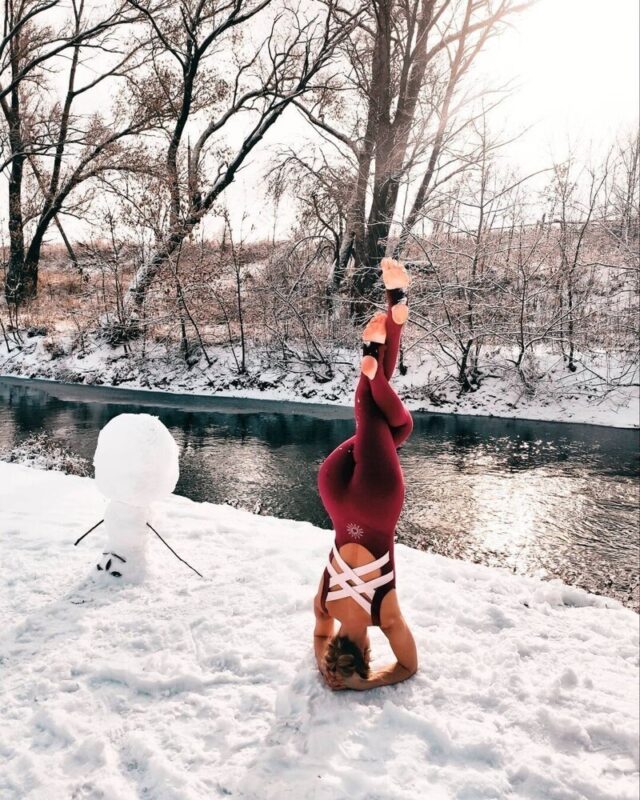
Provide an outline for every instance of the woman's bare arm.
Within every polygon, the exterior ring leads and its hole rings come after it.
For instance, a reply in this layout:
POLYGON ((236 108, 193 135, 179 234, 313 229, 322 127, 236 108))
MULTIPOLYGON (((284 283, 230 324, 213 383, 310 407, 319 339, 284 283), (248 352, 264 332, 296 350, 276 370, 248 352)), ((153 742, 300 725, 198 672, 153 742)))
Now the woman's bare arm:
POLYGON ((418 668, 417 650, 414 638, 403 616, 399 614, 390 619, 381 629, 387 637, 397 661, 372 672, 366 680, 356 674, 343 680, 346 687, 358 690, 365 690, 398 683, 405 680, 414 675, 418 668))
POLYGON ((314 614, 315 618, 314 637, 314 650, 318 668, 323 672, 324 657, 328 644, 334 633, 334 620, 322 607, 320 599, 322 590, 323 579, 321 579, 320 585, 314 599, 314 614))
POLYGON ((316 621, 314 631, 314 648, 315 656, 318 668, 326 684, 333 690, 341 690, 346 688, 343 682, 342 677, 332 672, 326 668, 325 660, 325 656, 329 643, 333 637, 335 626, 335 620, 322 609, 319 602, 314 602, 314 610, 316 617, 316 621))

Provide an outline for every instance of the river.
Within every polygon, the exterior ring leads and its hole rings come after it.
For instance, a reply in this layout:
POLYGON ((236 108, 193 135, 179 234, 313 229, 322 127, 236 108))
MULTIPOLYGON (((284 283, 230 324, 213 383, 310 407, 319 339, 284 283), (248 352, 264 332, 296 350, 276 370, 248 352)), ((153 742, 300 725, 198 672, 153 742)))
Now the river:
MULTIPOLYGON (((598 426, 438 414, 415 413, 413 436, 400 452, 406 484, 406 503, 398 528, 398 541, 448 556, 506 568, 520 574, 556 577, 637 607, 638 570, 639 432, 598 426)), ((180 448, 181 476, 176 492, 197 501, 224 502, 260 513, 311 522, 321 527, 331 527, 316 492, 316 472, 325 455, 353 432, 352 410, 342 407, 171 394, 113 388, 66 385, 48 381, 0 378, 0 452, 7 452, 33 433, 44 431, 80 455, 91 459, 99 430, 115 414, 145 412, 157 415, 172 432, 180 448)))

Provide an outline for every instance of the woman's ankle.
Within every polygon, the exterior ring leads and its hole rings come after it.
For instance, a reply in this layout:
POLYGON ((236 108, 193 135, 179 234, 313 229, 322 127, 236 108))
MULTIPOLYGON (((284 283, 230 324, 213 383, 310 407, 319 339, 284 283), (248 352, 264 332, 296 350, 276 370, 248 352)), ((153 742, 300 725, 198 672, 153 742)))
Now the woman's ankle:
POLYGON ((397 325, 402 325, 407 321, 409 313, 408 306, 408 299, 407 294, 404 288, 386 289, 388 306, 391 318, 397 325))
POLYGON ((363 356, 361 362, 361 371, 369 380, 373 380, 379 371, 380 351, 380 344, 376 342, 364 342, 363 347, 363 356))

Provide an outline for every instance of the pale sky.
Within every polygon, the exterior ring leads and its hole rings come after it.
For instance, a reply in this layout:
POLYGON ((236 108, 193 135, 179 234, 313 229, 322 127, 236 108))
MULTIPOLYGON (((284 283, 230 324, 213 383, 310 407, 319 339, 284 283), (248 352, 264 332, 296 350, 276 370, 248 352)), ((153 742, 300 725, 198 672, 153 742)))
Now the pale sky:
MULTIPOLYGON (((524 175, 548 166, 553 159, 564 159, 570 146, 586 157, 588 152, 603 153, 623 129, 632 130, 638 125, 640 85, 639 0, 540 0, 532 8, 515 18, 512 26, 490 43, 479 64, 486 84, 497 86, 512 81, 514 90, 501 106, 493 124, 509 139, 522 131, 526 132, 503 151, 503 157, 524 175)), ((251 165, 229 189, 227 201, 239 227, 242 209, 260 207, 262 214, 252 216, 255 236, 270 236, 273 226, 273 208, 259 196, 260 170, 268 161, 267 145, 278 141, 290 144, 304 127, 298 124, 295 112, 290 112, 285 125, 274 129, 251 165)), ((293 215, 285 207, 280 207, 277 231, 284 236, 293 215)), ((217 223, 213 220, 209 224, 214 230, 217 223)))
POLYGON ((622 127, 633 128, 638 122, 639 72, 639 2, 635 0, 542 0, 516 20, 515 27, 493 42, 485 57, 488 78, 513 77, 516 89, 501 109, 513 130, 534 126, 518 144, 512 146, 513 157, 537 166, 537 161, 552 153, 563 158, 569 140, 581 146, 607 147, 622 127))

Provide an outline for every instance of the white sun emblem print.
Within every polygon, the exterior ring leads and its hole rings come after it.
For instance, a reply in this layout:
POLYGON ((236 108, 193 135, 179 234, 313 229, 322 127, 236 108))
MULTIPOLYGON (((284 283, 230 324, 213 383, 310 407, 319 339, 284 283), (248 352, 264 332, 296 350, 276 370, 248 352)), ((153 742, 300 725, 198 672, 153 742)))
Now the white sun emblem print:
POLYGON ((347 532, 350 537, 354 539, 358 540, 362 538, 364 533, 362 527, 357 524, 353 523, 348 523, 347 528, 347 532))

